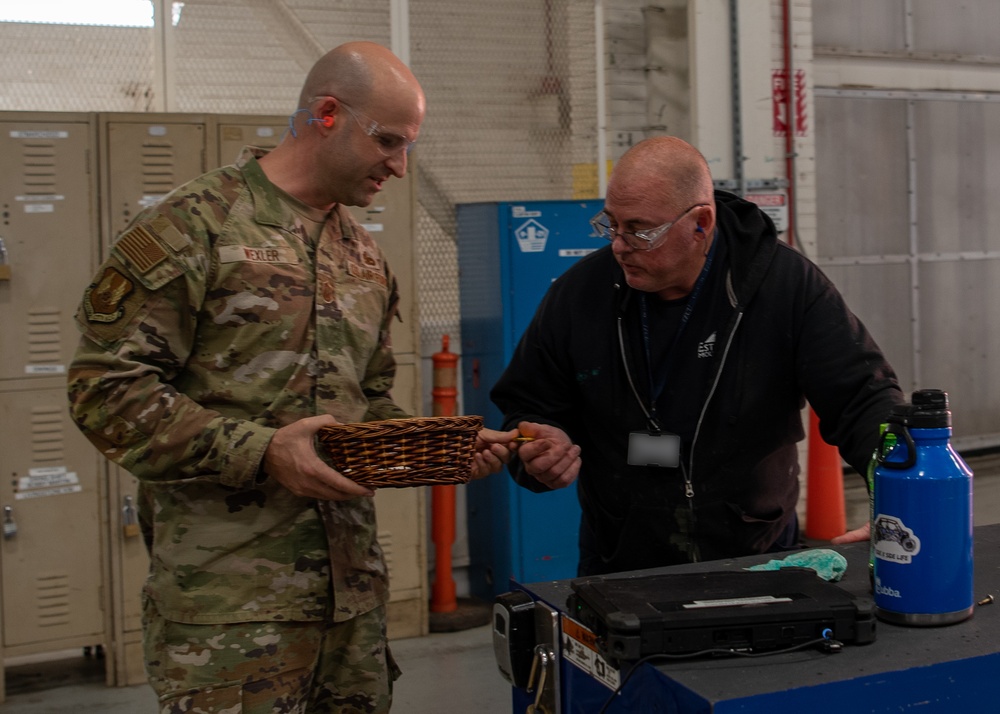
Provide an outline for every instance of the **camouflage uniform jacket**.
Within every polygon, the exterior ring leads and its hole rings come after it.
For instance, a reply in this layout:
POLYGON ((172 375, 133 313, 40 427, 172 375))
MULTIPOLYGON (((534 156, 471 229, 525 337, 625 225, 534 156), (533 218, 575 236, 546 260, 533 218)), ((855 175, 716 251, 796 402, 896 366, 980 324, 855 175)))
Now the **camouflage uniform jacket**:
POLYGON ((332 210, 315 242, 299 217, 279 195, 255 159, 264 152, 247 147, 235 165, 212 171, 173 191, 160 204, 143 211, 115 243, 84 296, 77 318, 83 337, 68 374, 71 416, 102 453, 140 479, 140 518, 153 561, 145 589, 168 619, 191 623, 291 620, 349 619, 387 600, 386 565, 377 541, 374 506, 370 498, 328 503, 296 497, 260 470, 263 456, 275 429, 304 417, 327 413, 344 423, 406 416, 388 395, 396 368, 389 341, 389 322, 397 313, 398 287, 376 242, 339 206, 332 210))

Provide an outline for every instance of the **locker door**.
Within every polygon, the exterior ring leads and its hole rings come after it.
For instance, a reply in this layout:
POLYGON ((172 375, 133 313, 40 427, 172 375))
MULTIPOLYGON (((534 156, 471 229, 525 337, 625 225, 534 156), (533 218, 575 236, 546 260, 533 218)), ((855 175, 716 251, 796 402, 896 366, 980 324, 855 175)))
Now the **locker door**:
POLYGON ((114 683, 120 686, 138 684, 146 681, 142 648, 141 615, 141 591, 149 568, 149 558, 137 524, 137 480, 125 470, 113 464, 109 464, 109 527, 112 555, 111 598, 114 603, 115 615, 113 626, 115 649, 111 654, 114 683))
POLYGON ((62 376, 77 344, 78 333, 73 316, 94 267, 96 225, 96 186, 92 168, 94 128, 85 115, 0 113, 0 155, 5 169, 0 173, 0 237, 6 264, 0 284, 0 325, 4 326, 0 346, 0 380, 62 376))
POLYGON ((398 354, 419 353, 419 331, 416 326, 418 316, 416 291, 414 282, 415 268, 415 200, 413 179, 416 165, 411 155, 406 175, 402 179, 391 178, 368 207, 348 207, 353 216, 373 237, 385 253, 390 267, 396 275, 400 288, 402 322, 394 321, 392 329, 393 351, 398 354))
POLYGON ((154 204, 179 185, 198 176, 206 170, 206 131, 204 118, 182 115, 104 115, 101 119, 103 205, 107 211, 103 230, 105 241, 112 241, 142 209, 154 204))
MULTIPOLYGON (((419 415, 421 407, 419 337, 417 301, 415 286, 415 203, 413 178, 416 167, 411 156, 406 175, 402 179, 392 178, 368 207, 348 207, 353 216, 372 236, 383 250, 399 284, 401 320, 394 320, 391 329, 393 350, 398 365, 392 393, 394 401, 410 414, 419 415)), ((423 635, 427 630, 427 588, 425 514, 425 489, 381 489, 376 495, 380 542, 385 552, 389 570, 391 597, 388 610, 389 636, 397 638, 423 635)))
POLYGON ((19 385, 5 384, 0 392, 0 449, 4 470, 0 485, 0 504, 4 510, 5 534, 0 551, 0 570, 3 586, 3 645, 6 649, 31 645, 31 651, 48 651, 90 642, 102 643, 104 624, 101 599, 103 548, 101 525, 100 456, 68 417, 65 386, 39 390, 26 380, 19 385))
POLYGON ((259 116, 223 116, 217 118, 215 139, 217 144, 217 150, 214 154, 214 166, 223 166, 231 164, 235 161, 243 147, 249 145, 264 148, 274 148, 281 140, 287 128, 287 118, 259 116))

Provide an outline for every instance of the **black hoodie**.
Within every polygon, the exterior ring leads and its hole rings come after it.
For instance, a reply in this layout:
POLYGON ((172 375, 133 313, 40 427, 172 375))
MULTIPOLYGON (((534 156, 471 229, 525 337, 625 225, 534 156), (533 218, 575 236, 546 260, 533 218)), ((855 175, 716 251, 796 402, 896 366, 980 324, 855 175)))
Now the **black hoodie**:
MULTIPOLYGON (((560 426, 583 451, 578 490, 582 511, 581 538, 596 550, 581 558, 581 574, 621 571, 766 552, 791 522, 798 497, 798 443, 804 436, 801 414, 806 399, 819 416, 821 433, 862 474, 878 439, 878 427, 893 405, 904 400, 892 369, 871 336, 818 267, 778 239, 771 220, 753 204, 723 191, 716 191, 717 238, 710 271, 678 339, 661 339, 654 329, 648 370, 639 314, 644 294, 627 286, 609 246, 583 258, 552 284, 490 396, 505 416, 504 429, 528 420, 560 426), (650 429, 646 414, 656 392, 660 428, 682 436, 681 468, 639 467, 626 464, 628 433, 650 429)), ((657 299, 646 299, 648 324, 676 332, 683 301, 649 310, 657 299)), ((545 490, 515 457, 510 469, 519 484, 535 491, 545 490)))

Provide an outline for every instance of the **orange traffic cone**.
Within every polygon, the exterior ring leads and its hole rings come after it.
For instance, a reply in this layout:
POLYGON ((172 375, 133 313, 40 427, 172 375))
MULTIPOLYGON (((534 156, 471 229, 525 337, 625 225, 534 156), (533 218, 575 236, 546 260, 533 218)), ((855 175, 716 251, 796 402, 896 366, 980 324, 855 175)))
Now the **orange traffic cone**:
POLYGON ((810 409, 810 420, 808 451, 805 536, 815 540, 828 540, 846 532, 846 522, 842 464, 838 449, 825 442, 820 434, 818 426, 818 417, 810 409))

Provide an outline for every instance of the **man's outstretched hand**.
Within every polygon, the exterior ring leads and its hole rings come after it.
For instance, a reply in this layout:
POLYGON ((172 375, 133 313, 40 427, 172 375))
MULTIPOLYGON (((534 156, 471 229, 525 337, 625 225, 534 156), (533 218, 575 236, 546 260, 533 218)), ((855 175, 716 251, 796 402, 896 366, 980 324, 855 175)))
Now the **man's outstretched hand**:
POLYGON ((870 523, 866 522, 860 527, 830 539, 832 544, 837 545, 866 541, 870 539, 870 523))

